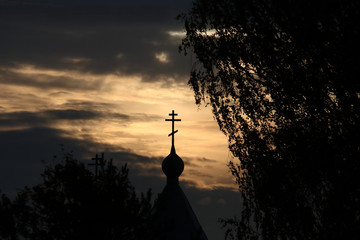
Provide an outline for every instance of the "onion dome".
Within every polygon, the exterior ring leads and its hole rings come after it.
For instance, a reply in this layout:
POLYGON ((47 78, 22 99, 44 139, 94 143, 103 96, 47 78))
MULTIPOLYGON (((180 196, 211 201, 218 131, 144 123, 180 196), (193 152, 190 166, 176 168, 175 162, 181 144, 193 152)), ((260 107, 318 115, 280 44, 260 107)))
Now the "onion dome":
POLYGON ((184 162, 176 153, 174 145, 174 135, 179 131, 174 129, 174 125, 175 121, 181 121, 181 119, 175 119, 176 114, 173 109, 172 114, 168 114, 173 118, 169 119, 165 119, 165 121, 172 121, 172 132, 167 136, 172 136, 172 142, 170 154, 166 157, 164 159, 162 163, 162 170, 167 177, 167 183, 165 187, 154 204, 153 213, 154 218, 153 222, 158 232, 156 239, 169 240, 190 240, 195 239, 204 240, 208 240, 206 235, 201 226, 185 194, 182 190, 179 183, 179 177, 182 173, 184 169, 184 162))
POLYGON ((183 161, 176 153, 174 146, 172 146, 170 154, 166 157, 164 159, 162 163, 162 170, 167 177, 168 184, 169 183, 178 183, 178 178, 182 173, 184 169, 184 163, 183 161))

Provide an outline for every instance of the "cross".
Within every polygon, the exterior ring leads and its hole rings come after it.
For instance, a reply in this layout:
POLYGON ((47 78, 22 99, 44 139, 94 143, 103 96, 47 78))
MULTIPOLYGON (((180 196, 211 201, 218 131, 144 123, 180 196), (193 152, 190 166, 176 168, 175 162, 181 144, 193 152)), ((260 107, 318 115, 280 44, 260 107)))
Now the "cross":
POLYGON ((95 166, 95 178, 97 181, 98 175, 98 166, 99 166, 103 167, 104 165, 104 154, 103 152, 101 158, 98 157, 98 155, 97 153, 95 158, 92 158, 92 160, 95 160, 95 163, 90 163, 87 165, 91 166, 95 166))
POLYGON ((175 119, 175 116, 179 115, 173 111, 175 110, 173 110, 171 111, 173 112, 168 115, 173 117, 170 119, 165 119, 165 121, 172 121, 172 132, 167 136, 172 136, 172 147, 174 147, 174 135, 177 131, 178 133, 178 130, 174 131, 174 125, 175 121, 181 121, 181 119, 175 119))

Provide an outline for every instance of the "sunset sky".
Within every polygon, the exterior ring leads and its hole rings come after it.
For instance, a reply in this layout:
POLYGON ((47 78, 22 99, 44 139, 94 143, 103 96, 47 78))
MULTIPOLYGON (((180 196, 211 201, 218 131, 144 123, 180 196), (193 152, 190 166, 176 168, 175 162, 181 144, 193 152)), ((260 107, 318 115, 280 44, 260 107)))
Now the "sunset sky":
POLYGON ((176 20, 176 16, 191 7, 191 0, 178 0, 174 1, 162 0, 151 1, 139 0, 125 1, 75 0, 42 0, 22 1, 0 0, 0 137, 1 147, 0 188, 3 193, 14 195, 16 188, 39 183, 43 168, 42 159, 49 165, 61 160, 61 143, 67 151, 74 151, 74 157, 87 164, 96 153, 105 152, 105 158, 111 158, 120 166, 127 161, 130 171, 130 178, 137 190, 142 191, 152 187, 155 197, 165 185, 165 177, 161 170, 161 162, 170 152, 171 139, 167 136, 171 131, 171 123, 164 120, 173 109, 181 120, 174 127, 180 131, 176 134, 175 143, 177 153, 185 161, 185 169, 180 179, 181 185, 210 240, 223 239, 223 232, 216 221, 220 217, 229 217, 239 213, 239 194, 226 165, 233 158, 227 147, 227 138, 219 129, 209 107, 195 105, 194 94, 187 83, 194 58, 191 54, 184 56, 178 52, 178 47, 184 34, 181 22, 176 20), (54 155, 60 156, 53 160, 54 155))

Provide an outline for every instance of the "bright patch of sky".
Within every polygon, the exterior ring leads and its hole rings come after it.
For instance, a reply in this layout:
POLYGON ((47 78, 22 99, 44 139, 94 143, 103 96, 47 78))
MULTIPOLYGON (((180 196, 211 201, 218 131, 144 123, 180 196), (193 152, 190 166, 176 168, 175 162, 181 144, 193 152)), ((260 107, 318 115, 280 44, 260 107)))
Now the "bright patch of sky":
MULTIPOLYGON (((20 85, 13 83, 1 84, 1 94, 2 112, 32 112, 36 115, 39 111, 58 110, 90 111, 102 114, 97 118, 73 120, 65 119, 51 119, 41 124, 54 128, 60 129, 72 134, 72 137, 82 140, 89 138, 96 142, 111 145, 115 149, 119 147, 128 149, 135 153, 150 157, 164 157, 170 152, 170 140, 167 136, 171 129, 170 124, 164 121, 173 108, 183 120, 175 125, 179 131, 176 135, 176 146, 178 154, 189 162, 182 177, 194 183, 196 187, 210 189, 218 187, 234 187, 232 179, 227 169, 226 164, 229 159, 226 138, 219 130, 209 108, 200 109, 194 103, 193 94, 186 83, 186 79, 168 84, 160 81, 143 82, 139 76, 107 74, 105 75, 85 73, 74 71, 61 71, 54 69, 45 69, 30 65, 20 65, 16 68, 1 69, 9 74, 17 74, 31 82, 35 80, 36 84, 20 85), (89 90, 69 89, 64 90, 61 86, 54 86, 47 89, 42 89, 45 84, 53 84, 54 77, 69 81, 74 85, 89 86, 89 90), (16 99, 9 96, 11 92, 17 92, 16 99)), ((23 129, 35 126, 25 122, 23 126, 16 126, 23 129)), ((39 123, 34 123, 37 127, 39 123)))

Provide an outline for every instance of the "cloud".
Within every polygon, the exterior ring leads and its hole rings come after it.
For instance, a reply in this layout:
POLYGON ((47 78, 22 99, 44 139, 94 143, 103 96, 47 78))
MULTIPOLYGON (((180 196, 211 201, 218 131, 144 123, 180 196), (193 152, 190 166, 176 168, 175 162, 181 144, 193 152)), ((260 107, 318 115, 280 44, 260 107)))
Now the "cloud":
POLYGON ((226 203, 226 200, 224 198, 220 198, 216 201, 219 203, 223 205, 227 204, 226 203))
MULTIPOLYGON (((138 75, 149 81, 158 81, 158 76, 165 75, 178 80, 178 76, 187 76, 190 68, 185 58, 177 52, 180 41, 167 33, 174 32, 181 28, 181 23, 174 19, 185 5, 179 2, 156 8, 156 4, 149 4, 148 8, 122 6, 113 10, 109 8, 70 8, 66 11, 56 8, 32 8, 26 12, 15 9, 3 10, 0 31, 2 39, 0 66, 7 67, 13 67, 17 64, 32 64, 40 68, 53 69, 65 71, 74 70, 85 73, 104 74, 119 72, 126 75, 138 75), (153 52, 158 53, 155 58, 153 52)), ((50 82, 58 81, 55 77, 50 82)), ((20 76, 5 76, 14 78, 20 76)))
POLYGON ((183 120, 179 126, 180 134, 176 140, 179 153, 186 163, 185 170, 179 181, 206 231, 212 235, 208 239, 222 239, 223 235, 213 231, 220 228, 216 218, 235 214, 229 207, 240 201, 231 184, 222 152, 227 152, 226 139, 221 147, 223 139, 214 120, 210 123, 211 113, 208 108, 206 113, 193 111, 193 93, 186 84, 192 61, 178 53, 178 45, 183 37, 182 24, 175 20, 175 16, 191 5, 191 1, 175 0, 156 0, 110 1, 92 0, 8 1, 0 0, 0 34, 1 38, 0 53, 0 142, 2 149, 0 176, 0 189, 6 193, 13 192, 16 187, 30 186, 40 181, 40 174, 43 170, 42 160, 52 163, 60 162, 62 154, 58 145, 63 143, 66 151, 73 150, 76 158, 87 164, 96 153, 105 152, 105 159, 112 159, 119 167, 127 161, 130 171, 130 179, 138 191, 146 191, 150 186, 157 194, 165 185, 166 179, 161 169, 162 158, 169 153, 169 140, 167 136, 170 126, 164 122, 168 112, 175 108, 183 120), (9 2, 23 3, 22 6, 2 7, 9 2), (208 205, 200 205, 202 199, 211 199, 208 205))
POLYGON ((171 30, 167 32, 171 37, 177 38, 181 39, 186 37, 186 32, 184 30, 180 31, 173 31, 171 30))
MULTIPOLYGON (((79 120, 94 119, 99 117, 103 114, 99 112, 94 112, 83 110, 68 109, 64 110, 47 110, 39 114, 43 114, 47 117, 51 119, 70 120, 79 120)), ((119 117, 127 119, 128 117, 127 115, 119 114, 117 114, 117 117, 119 117)))
MULTIPOLYGON (((71 109, 67 109, 63 110, 49 110, 34 112, 22 111, 14 112, 10 112, 0 113, 0 127, 2 128, 19 126, 17 127, 44 127, 53 125, 55 121, 66 120, 72 121, 79 120, 89 120, 98 119, 104 116, 105 113, 96 111, 92 111, 71 109)), ((111 117, 113 118, 127 120, 130 118, 128 115, 117 113, 112 113, 111 115, 107 114, 107 117, 111 117)))
POLYGON ((92 59, 86 58, 64 58, 63 61, 64 61, 71 64, 77 64, 86 63, 90 61, 92 61, 92 59))
POLYGON ((118 6, 125 7, 131 7, 129 6, 138 7, 144 6, 154 7, 178 8, 182 6, 188 6, 189 2, 178 0, 172 1, 170 2, 166 0, 154 0, 149 3, 149 1, 145 0, 120 1, 116 0, 105 0, 107 1, 101 0, 49 0, 45 1, 43 0, 21 1, 4 0, 0 0, 0 6, 13 6, 25 8, 28 7, 56 7, 60 8, 67 7, 75 7, 79 6, 84 7, 120 7, 118 6))
POLYGON ((41 164, 41 160, 51 160, 59 151, 58 145, 63 144, 80 155, 89 153, 89 149, 94 145, 90 142, 85 142, 70 138, 62 137, 62 131, 48 128, 33 128, 25 130, 0 131, 0 144, 3 150, 2 152, 0 174, 0 189, 7 194, 14 194, 15 189, 24 187, 26 185, 34 185, 40 181, 40 174, 43 169, 43 165, 41 164))
MULTIPOLYGON (((42 159, 48 163, 54 161, 61 161, 62 154, 59 144, 65 147, 65 152, 73 151, 75 158, 85 163, 90 162, 91 157, 96 153, 105 152, 106 159, 113 159, 115 164, 121 165, 128 163, 134 177, 137 175, 142 175, 141 173, 149 170, 140 164, 154 164, 161 165, 161 159, 139 155, 126 148, 97 142, 93 139, 84 139, 80 140, 72 137, 67 131, 43 127, 41 128, 33 128, 18 130, 0 131, 0 144, 3 150, 2 152, 0 174, 0 189, 7 194, 14 194, 15 189, 27 185, 34 185, 40 181, 40 174, 43 170, 42 159), (58 156, 58 160, 53 159, 54 154, 58 156)), ((150 170, 154 173, 147 176, 160 176, 161 168, 157 167, 158 170, 150 170)))
POLYGON ((58 71, 46 70, 37 69, 30 65, 15 65, 11 68, 6 68, 4 67, 0 68, 0 78, 1 84, 20 86, 36 87, 42 89, 49 89, 80 90, 93 90, 100 89, 103 84, 103 80, 99 78, 97 79, 84 79, 84 75, 80 76, 82 74, 76 74, 79 76, 72 76, 68 73, 58 71))
POLYGON ((167 53, 163 52, 159 52, 161 53, 157 53, 156 52, 155 57, 159 62, 164 63, 169 63, 170 61, 170 60, 167 53))
MULTIPOLYGON (((61 104, 60 108, 61 107, 66 109, 70 108, 79 109, 90 111, 91 111, 95 109, 97 110, 101 109, 104 111, 109 111, 117 107, 117 105, 109 102, 94 101, 86 100, 68 99, 65 103, 61 104)), ((62 96, 62 94, 64 93, 60 92, 62 96)))
POLYGON ((201 199, 197 202, 201 205, 210 205, 212 201, 213 200, 209 197, 205 197, 201 199))
MULTIPOLYGON (((128 114, 124 114, 120 113, 112 112, 102 109, 102 111, 98 110, 91 110, 88 107, 87 110, 79 109, 63 109, 59 110, 51 109, 42 111, 38 111, 34 112, 26 111, 4 112, 0 113, 0 129, 5 129, 11 127, 25 128, 34 127, 48 127, 53 126, 57 122, 66 120, 67 121, 82 121, 97 120, 101 121, 105 120, 121 121, 129 123, 132 122, 155 121, 161 119, 161 116, 140 113, 128 114)), ((98 104, 85 103, 91 105, 89 106, 97 105, 98 104)), ((72 124, 77 124, 73 122, 72 124)), ((84 104, 85 102, 81 103, 84 104)))
POLYGON ((210 165, 219 162, 216 160, 203 157, 197 157, 193 158, 185 157, 183 159, 185 163, 189 166, 196 167, 205 167, 209 168, 213 167, 210 165))

